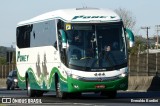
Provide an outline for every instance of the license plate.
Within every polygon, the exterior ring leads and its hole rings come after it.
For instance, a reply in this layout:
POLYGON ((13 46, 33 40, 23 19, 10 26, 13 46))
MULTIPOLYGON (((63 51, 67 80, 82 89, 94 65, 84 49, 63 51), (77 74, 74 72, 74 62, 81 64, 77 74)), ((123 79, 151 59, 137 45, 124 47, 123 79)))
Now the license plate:
POLYGON ((94 87, 99 88, 105 88, 105 85, 97 85, 94 87))

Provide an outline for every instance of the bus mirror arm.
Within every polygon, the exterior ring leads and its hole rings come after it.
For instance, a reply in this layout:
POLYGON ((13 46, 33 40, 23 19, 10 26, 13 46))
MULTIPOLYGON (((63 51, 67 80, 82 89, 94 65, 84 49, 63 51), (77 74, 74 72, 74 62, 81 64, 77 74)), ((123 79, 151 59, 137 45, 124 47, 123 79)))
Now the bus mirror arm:
POLYGON ((60 29, 59 32, 61 36, 62 43, 62 47, 63 49, 67 48, 67 42, 66 35, 64 30, 60 29))
POLYGON ((133 32, 129 29, 125 28, 125 30, 127 37, 129 40, 129 46, 132 47, 134 46, 134 36, 133 32))

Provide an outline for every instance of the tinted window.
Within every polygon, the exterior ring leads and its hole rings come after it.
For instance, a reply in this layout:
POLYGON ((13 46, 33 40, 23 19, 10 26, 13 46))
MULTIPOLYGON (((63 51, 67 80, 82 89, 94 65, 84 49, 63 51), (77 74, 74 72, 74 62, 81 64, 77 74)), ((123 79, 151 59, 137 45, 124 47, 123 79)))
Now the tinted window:
POLYGON ((17 46, 20 48, 25 48, 30 47, 30 33, 32 30, 32 25, 24 25, 26 26, 21 26, 17 28, 17 46))
POLYGON ((11 71, 10 73, 9 71, 9 76, 12 77, 17 77, 17 71, 11 71))
POLYGON ((10 73, 9 71, 9 76, 11 77, 13 72, 12 70, 10 73))
POLYGON ((52 45, 54 46, 55 41, 56 43, 56 32, 55 21, 51 20, 53 21, 49 21, 38 23, 37 23, 30 25, 21 26, 17 28, 17 46, 20 48, 37 47, 40 46, 47 46, 52 45))
POLYGON ((31 33, 31 41, 30 46, 33 47, 43 46, 54 45, 54 44, 56 40, 56 32, 55 21, 49 21, 45 22, 37 23, 33 25, 33 29, 31 33))
POLYGON ((13 71, 12 77, 17 77, 17 72, 15 71, 13 71))

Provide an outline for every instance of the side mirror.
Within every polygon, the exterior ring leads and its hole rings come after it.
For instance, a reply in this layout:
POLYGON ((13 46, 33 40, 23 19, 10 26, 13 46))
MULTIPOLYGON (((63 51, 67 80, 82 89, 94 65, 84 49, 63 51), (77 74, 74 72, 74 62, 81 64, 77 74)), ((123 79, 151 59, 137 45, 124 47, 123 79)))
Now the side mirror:
POLYGON ((129 46, 132 47, 134 46, 134 36, 133 32, 129 29, 126 28, 126 33, 129 40, 129 46))
POLYGON ((65 30, 60 29, 59 31, 61 36, 62 44, 62 48, 66 48, 67 46, 67 42, 66 35, 64 31, 65 30))

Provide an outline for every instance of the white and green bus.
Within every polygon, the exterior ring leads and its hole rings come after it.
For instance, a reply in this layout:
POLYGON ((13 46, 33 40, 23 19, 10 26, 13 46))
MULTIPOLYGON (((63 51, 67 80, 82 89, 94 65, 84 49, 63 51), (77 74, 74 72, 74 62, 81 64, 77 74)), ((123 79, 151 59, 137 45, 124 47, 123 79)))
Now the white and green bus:
POLYGON ((27 93, 29 97, 42 96, 44 92, 51 91, 55 91, 57 97, 61 98, 65 98, 69 95, 79 95, 84 92, 100 92, 101 95, 106 95, 111 98, 115 98, 118 90, 126 90, 128 87, 128 63, 127 44, 126 35, 129 35, 130 44, 133 45, 134 41, 134 37, 132 32, 128 29, 124 28, 122 20, 117 14, 112 11, 107 9, 89 8, 77 8, 75 9, 66 9, 58 10, 46 13, 25 21, 18 23, 16 31, 16 59, 17 63, 18 83, 19 87, 23 89, 27 89, 27 93))

